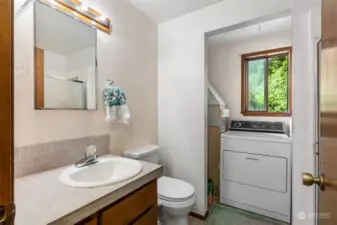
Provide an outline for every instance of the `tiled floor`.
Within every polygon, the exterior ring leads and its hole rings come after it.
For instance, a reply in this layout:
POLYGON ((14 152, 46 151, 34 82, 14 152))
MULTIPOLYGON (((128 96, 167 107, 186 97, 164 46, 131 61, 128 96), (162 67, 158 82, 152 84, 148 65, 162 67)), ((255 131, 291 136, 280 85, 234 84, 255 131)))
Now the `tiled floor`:
POLYGON ((230 207, 218 204, 216 204, 210 211, 209 215, 206 221, 204 221, 191 217, 189 219, 189 225, 288 225, 282 222, 270 219, 259 215, 230 207))
POLYGON ((190 216, 189 219, 189 225, 205 225, 205 221, 200 220, 196 218, 190 216))

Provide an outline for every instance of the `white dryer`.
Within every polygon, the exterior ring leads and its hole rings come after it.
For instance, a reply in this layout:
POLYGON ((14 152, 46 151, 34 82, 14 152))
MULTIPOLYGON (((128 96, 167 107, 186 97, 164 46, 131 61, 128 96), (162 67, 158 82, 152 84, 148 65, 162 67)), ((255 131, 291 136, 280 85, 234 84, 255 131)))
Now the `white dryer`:
POLYGON ((285 222, 290 223, 291 217, 291 138, 286 134, 283 123, 275 122, 232 121, 229 131, 222 134, 221 143, 221 170, 220 193, 220 203, 239 208, 259 214, 285 222))

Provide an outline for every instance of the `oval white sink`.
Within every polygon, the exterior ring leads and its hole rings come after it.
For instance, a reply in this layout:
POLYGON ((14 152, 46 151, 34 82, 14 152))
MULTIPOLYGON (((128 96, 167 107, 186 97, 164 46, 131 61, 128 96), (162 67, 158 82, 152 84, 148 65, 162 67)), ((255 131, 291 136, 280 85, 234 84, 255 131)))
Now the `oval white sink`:
POLYGON ((142 170, 142 164, 135 160, 119 157, 107 157, 105 158, 98 158, 98 162, 81 168, 78 168, 73 165, 66 169, 60 174, 59 179, 62 183, 68 186, 82 188, 88 188, 97 187, 114 184, 125 181, 139 174, 142 170))

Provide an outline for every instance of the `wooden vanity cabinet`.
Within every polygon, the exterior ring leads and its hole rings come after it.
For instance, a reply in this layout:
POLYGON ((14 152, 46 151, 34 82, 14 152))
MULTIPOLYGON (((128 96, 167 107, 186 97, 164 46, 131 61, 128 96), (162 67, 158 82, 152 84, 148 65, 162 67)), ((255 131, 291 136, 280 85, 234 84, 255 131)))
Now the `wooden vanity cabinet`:
POLYGON ((87 220, 87 222, 84 222, 78 224, 85 225, 98 225, 98 219, 96 218, 92 218, 91 220, 87 220))
POLYGON ((109 206, 101 210, 94 215, 93 215, 79 223, 76 225, 156 225, 158 220, 157 193, 157 182, 158 181, 154 180, 133 192, 120 200, 109 206))

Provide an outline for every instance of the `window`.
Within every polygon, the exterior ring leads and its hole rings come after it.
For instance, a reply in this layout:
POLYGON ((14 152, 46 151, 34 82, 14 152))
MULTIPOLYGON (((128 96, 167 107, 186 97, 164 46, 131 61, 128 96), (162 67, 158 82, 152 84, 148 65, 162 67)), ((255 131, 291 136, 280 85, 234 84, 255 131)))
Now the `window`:
POLYGON ((291 67, 292 47, 284 47, 286 48, 281 48, 258 52, 242 55, 242 68, 241 112, 244 116, 291 116, 292 89, 291 84, 291 67))

